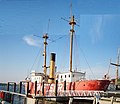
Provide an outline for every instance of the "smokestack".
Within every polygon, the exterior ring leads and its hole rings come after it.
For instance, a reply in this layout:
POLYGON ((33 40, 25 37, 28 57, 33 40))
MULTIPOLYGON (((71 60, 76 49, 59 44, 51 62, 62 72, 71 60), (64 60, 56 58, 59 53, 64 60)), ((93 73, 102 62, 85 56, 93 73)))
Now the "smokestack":
POLYGON ((48 83, 54 83, 55 71, 55 56, 56 54, 55 53, 51 53, 50 66, 50 72, 49 76, 48 83))

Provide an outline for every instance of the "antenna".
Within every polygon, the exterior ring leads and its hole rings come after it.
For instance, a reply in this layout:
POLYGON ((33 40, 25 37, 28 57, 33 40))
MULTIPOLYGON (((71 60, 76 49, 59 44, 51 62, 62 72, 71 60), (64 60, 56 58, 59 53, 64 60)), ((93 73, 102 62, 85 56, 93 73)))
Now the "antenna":
POLYGON ((72 15, 72 0, 71 0, 70 7, 70 18, 72 15))
MULTIPOLYGON (((71 0, 70 7, 70 20, 64 19, 66 18, 61 17, 61 19, 70 23, 71 21, 71 17, 74 17, 72 13, 72 0, 71 0)), ((80 25, 76 23, 75 25, 79 27, 80 27, 80 25)), ((77 22, 77 20, 74 20, 74 22, 77 22)))
POLYGON ((49 30, 50 20, 49 18, 48 23, 47 31, 49 34, 49 30))

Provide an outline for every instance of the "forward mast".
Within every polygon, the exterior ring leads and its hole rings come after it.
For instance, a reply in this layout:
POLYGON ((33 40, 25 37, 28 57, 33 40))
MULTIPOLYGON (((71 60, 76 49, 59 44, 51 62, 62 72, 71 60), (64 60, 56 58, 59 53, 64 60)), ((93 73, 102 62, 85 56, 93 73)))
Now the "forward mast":
POLYGON ((43 34, 44 42, 44 50, 43 55, 44 57, 43 70, 45 77, 47 75, 47 71, 46 60, 47 56, 46 51, 47 46, 48 42, 47 44, 48 35, 47 32, 44 36, 43 34))

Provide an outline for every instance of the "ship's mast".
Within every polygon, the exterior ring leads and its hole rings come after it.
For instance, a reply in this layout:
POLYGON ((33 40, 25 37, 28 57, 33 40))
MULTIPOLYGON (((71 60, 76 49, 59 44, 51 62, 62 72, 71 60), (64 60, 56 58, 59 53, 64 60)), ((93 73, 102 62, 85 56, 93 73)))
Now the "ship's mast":
POLYGON ((47 33, 44 35, 43 34, 44 42, 44 50, 43 55, 44 57, 43 70, 46 77, 47 72, 46 74, 47 71, 46 60, 47 53, 46 55, 46 49, 48 36, 47 33))
POLYGON ((117 64, 111 63, 112 65, 116 66, 116 74, 115 85, 118 85, 118 71, 120 66, 119 62, 120 50, 120 49, 118 49, 118 53, 117 60, 117 64))
POLYGON ((116 73, 116 81, 115 82, 117 86, 118 84, 118 71, 119 67, 118 69, 119 63, 119 58, 120 50, 118 48, 118 53, 117 60, 116 73))
POLYGON ((116 84, 117 86, 118 84, 118 71, 119 67, 118 69, 119 61, 119 54, 117 60, 117 61, 116 74, 116 82, 115 80, 116 84))
POLYGON ((71 25, 70 34, 70 69, 69 69, 71 73, 72 71, 72 59, 73 47, 73 37, 75 30, 74 29, 74 25, 76 25, 76 23, 74 19, 74 16, 71 16, 71 19, 69 23, 71 25))

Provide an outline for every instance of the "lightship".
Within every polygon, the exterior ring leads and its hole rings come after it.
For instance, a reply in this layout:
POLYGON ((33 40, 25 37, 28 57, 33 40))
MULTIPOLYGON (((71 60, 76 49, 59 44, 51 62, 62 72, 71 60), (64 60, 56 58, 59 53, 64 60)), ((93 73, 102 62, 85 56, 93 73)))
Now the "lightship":
MULTIPOLYGON (((55 53, 51 53, 51 56, 50 67, 47 67, 46 64, 46 50, 47 44, 48 34, 46 34, 43 36, 44 40, 44 52, 43 54, 44 58, 43 73, 38 73, 34 71, 31 72, 31 76, 29 84, 29 92, 31 95, 35 93, 35 81, 37 81, 37 93, 40 94, 46 95, 50 95, 52 91, 53 93, 55 89, 56 79, 58 82, 57 89, 59 94, 65 90, 66 92, 71 93, 69 92, 74 92, 75 95, 77 91, 78 92, 85 92, 93 91, 91 92, 100 91, 106 91, 109 85, 110 81, 108 79, 94 80, 87 80, 86 77, 85 72, 79 71, 73 71, 72 68, 73 59, 72 61, 73 47, 73 39, 74 31, 75 33, 74 27, 76 24, 76 22, 73 15, 72 15, 70 19, 69 24, 71 26, 70 33, 70 59, 69 61, 70 65, 69 65, 70 67, 68 72, 60 73, 55 74, 55 58, 56 54, 55 53), (51 69, 50 70, 50 74, 48 76, 47 73, 47 68, 51 69), (43 89, 42 85, 44 81, 44 89, 43 89), (66 82, 66 86, 64 86, 64 82, 66 82), (41 92, 44 90, 44 94, 41 92)), ((78 93, 76 94, 79 95, 78 93)))

